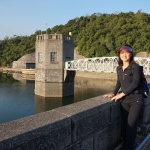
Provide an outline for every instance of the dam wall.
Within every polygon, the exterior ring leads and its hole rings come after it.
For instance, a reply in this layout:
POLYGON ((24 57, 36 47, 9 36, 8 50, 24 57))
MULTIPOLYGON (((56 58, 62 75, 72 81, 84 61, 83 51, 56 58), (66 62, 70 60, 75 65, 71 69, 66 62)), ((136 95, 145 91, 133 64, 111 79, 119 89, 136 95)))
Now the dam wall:
MULTIPOLYGON (((122 140, 122 119, 120 109, 120 105, 119 101, 115 102, 101 96, 96 97, 92 98, 61 107, 45 112, 34 115, 16 120, 1 124, 0 125, 0 150, 101 150, 113 150, 122 140)), ((143 135, 147 135, 149 131, 150 115, 149 111, 150 107, 150 94, 149 97, 144 100, 144 104, 143 113, 139 122, 139 126, 141 129, 143 135)), ((150 144, 150 140, 148 140, 147 145, 150 144)), ((110 74, 113 75, 115 81, 115 74, 110 74)), ((96 77, 94 73, 92 78, 96 77)), ((106 79, 105 76, 102 78, 106 79)), ((100 76, 99 74, 96 75, 100 76)), ((92 76, 92 74, 89 75, 92 76)))
POLYGON ((31 116, 9 122, 0 124, 0 149, 5 150, 15 149, 18 150, 51 150, 74 150, 81 149, 87 150, 112 149, 121 141, 121 123, 120 102, 111 102, 110 99, 105 99, 101 96, 97 96, 99 97, 92 98, 79 102, 58 108, 31 116))

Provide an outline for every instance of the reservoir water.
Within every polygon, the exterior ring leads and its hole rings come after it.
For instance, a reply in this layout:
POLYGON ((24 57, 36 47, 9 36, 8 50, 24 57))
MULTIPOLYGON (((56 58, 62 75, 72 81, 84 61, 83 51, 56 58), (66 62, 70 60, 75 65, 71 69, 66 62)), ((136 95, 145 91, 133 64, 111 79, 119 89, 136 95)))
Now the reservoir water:
POLYGON ((104 80, 97 78, 95 78, 75 77, 74 88, 74 94, 75 95, 62 98, 46 98, 39 96, 35 95, 34 92, 35 81, 30 79, 24 78, 21 77, 21 74, 8 74, 0 73, 0 124, 3 123, 14 120, 32 115, 46 111, 59 107, 77 102, 101 95, 112 91, 116 82, 113 80, 104 80))

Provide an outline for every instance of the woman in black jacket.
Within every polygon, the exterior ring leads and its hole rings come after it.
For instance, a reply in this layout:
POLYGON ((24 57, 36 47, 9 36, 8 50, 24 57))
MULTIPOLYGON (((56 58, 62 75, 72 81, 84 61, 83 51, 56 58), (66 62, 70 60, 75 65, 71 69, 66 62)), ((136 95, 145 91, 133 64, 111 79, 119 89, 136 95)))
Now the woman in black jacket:
POLYGON ((142 111, 143 107, 143 100, 144 98, 142 93, 138 92, 140 89, 139 85, 141 76, 140 70, 140 66, 136 63, 134 62, 134 58, 133 54, 132 47, 128 45, 124 45, 120 47, 121 48, 117 51, 118 55, 118 62, 119 66, 117 68, 117 80, 115 88, 113 92, 114 93, 107 94, 102 97, 109 98, 110 98, 116 102, 116 101, 120 99, 121 101, 121 108, 123 119, 123 149, 126 150, 134 150, 134 145, 136 137, 137 127, 137 122, 142 111), (120 88, 121 89, 121 93, 117 94, 120 88), (134 66, 134 72, 133 69, 133 64, 134 66))

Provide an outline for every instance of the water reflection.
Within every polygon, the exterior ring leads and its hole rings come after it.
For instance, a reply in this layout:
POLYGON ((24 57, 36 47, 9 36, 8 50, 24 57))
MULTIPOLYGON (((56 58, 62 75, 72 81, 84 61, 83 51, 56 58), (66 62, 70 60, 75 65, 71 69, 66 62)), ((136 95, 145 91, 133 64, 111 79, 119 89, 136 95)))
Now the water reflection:
POLYGON ((11 78, 13 77, 9 75, 11 74, 8 74, 0 73, 0 83, 11 83, 18 82, 20 81, 13 79, 15 78, 11 78))
POLYGON ((70 96, 63 98, 46 98, 39 96, 36 95, 35 97, 36 113, 38 113, 50 110, 56 108, 70 104, 74 102, 74 96, 70 96))
POLYGON ((23 83, 16 80, 12 79, 11 75, 7 74, 4 74, 0 77, 2 77, 0 80, 0 123, 2 123, 10 121, 21 118, 35 114, 35 107, 34 90, 34 83, 30 83, 26 82, 25 84, 23 81, 23 83), (2 80, 4 76, 9 78, 6 79, 8 80, 2 80), (7 82, 4 82, 5 81, 7 82))
POLYGON ((74 94, 75 95, 62 98, 46 98, 39 96, 35 96, 36 104, 36 112, 38 113, 46 111, 59 107, 63 106, 77 102, 91 98, 110 92, 114 89, 115 81, 113 80, 105 80, 93 78, 89 78, 77 77, 76 79, 75 77, 74 90, 74 94))
POLYGON ((21 118, 46 111, 59 107, 63 106, 91 98, 97 96, 110 92, 113 90, 115 84, 115 80, 104 80, 93 78, 91 78, 75 77, 74 88, 74 94, 75 95, 62 98, 45 98, 34 94, 35 81, 32 79, 28 79, 22 78, 21 74, 0 74, 0 123, 2 123, 21 118))
POLYGON ((74 102, 76 102, 90 98, 105 94, 106 93, 113 91, 115 83, 115 80, 106 80, 95 78, 91 78, 77 77, 76 79, 75 77, 75 82, 74 87, 75 85, 74 98, 74 102))

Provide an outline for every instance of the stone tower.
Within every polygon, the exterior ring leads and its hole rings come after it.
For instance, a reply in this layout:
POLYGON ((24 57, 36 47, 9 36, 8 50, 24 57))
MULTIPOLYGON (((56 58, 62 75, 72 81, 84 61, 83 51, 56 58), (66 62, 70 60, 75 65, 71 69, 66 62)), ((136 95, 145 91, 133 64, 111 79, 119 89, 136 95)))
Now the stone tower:
POLYGON ((62 34, 42 34, 44 35, 40 35, 36 36, 36 44, 35 42, 36 47, 35 60, 36 64, 35 73, 35 94, 38 95, 45 97, 62 97, 72 95, 74 94, 74 80, 75 72, 73 71, 66 71, 64 70, 65 66, 65 62, 74 59, 74 48, 73 37, 71 36, 66 36, 62 34))

